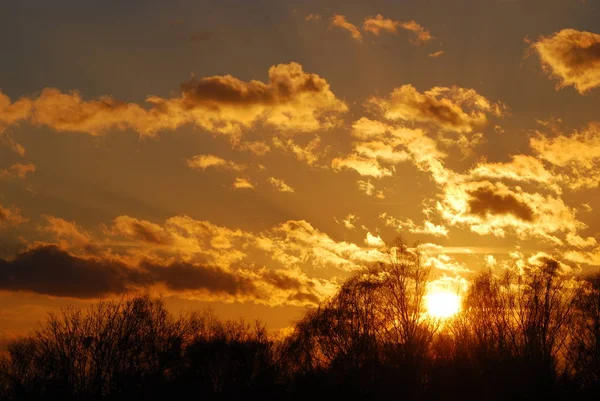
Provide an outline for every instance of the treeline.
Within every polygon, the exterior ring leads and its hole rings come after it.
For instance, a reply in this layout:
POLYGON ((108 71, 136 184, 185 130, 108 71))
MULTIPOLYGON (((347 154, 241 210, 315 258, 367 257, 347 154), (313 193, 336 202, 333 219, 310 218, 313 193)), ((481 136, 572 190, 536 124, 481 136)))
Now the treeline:
POLYGON ((600 276, 578 277, 565 271, 556 260, 546 259, 540 265, 520 266, 500 272, 483 271, 471 283, 459 314, 447 320, 434 319, 424 313, 430 270, 423 265, 421 256, 400 244, 389 251, 388 258, 349 278, 334 297, 307 312, 287 338, 271 338, 262 324, 219 320, 210 312, 175 317, 167 312, 161 300, 140 296, 118 302, 104 301, 84 310, 68 309, 50 317, 38 331, 11 344, 0 360, 0 400, 149 400, 180 399, 227 400, 305 400, 309 397, 345 397, 349 399, 460 400, 600 400, 600 276))

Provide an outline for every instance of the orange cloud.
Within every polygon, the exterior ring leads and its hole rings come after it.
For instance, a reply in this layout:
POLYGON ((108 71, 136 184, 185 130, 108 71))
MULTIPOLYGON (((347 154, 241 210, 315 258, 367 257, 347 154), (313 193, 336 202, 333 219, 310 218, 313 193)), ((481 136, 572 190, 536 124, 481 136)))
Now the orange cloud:
POLYGON ((377 190, 374 185, 369 181, 371 180, 358 180, 357 182, 358 188, 361 192, 365 193, 368 196, 374 196, 379 199, 384 199, 385 197, 382 190, 377 190))
POLYGON ((10 98, 4 94, 0 92, 0 133, 2 133, 6 127, 17 123, 20 121, 28 119, 32 111, 32 101, 27 98, 21 98, 15 102, 11 102, 10 98))
POLYGON ((47 215, 42 215, 43 219, 47 222, 45 225, 38 227, 39 231, 52 234, 59 242, 58 244, 61 249, 68 249, 74 247, 86 248, 94 241, 91 235, 80 227, 74 222, 70 222, 58 217, 47 215))
POLYGON ((332 168, 337 171, 338 171, 344 168, 354 170, 362 176, 370 176, 378 178, 392 175, 392 170, 381 166, 376 159, 368 158, 356 154, 352 154, 343 158, 336 158, 332 160, 332 168))
POLYGON ((321 144, 321 137, 316 136, 304 146, 299 145, 290 138, 284 140, 278 137, 274 137, 272 140, 274 146, 287 152, 292 152, 298 160, 306 162, 310 166, 314 165, 323 155, 325 151, 318 151, 321 144))
POLYGON ((15 177, 23 179, 26 178, 27 174, 32 173, 36 171, 35 165, 31 164, 33 163, 21 164, 17 163, 10 166, 9 168, 0 170, 0 178, 6 178, 15 177))
POLYGON ((425 171, 432 172, 436 180, 441 182, 447 180, 447 173, 439 160, 446 157, 445 153, 438 151, 436 141, 426 136, 423 130, 407 128, 402 126, 396 127, 363 117, 352 124, 352 135, 361 141, 353 143, 355 152, 344 158, 335 158, 331 164, 336 171, 343 167, 353 169, 365 176, 381 177, 392 175, 395 166, 385 167, 381 164, 395 164, 409 160, 412 160, 417 167, 425 171))
POLYGON ((408 218, 404 220, 395 218, 383 212, 379 217, 380 219, 384 220, 386 225, 395 228, 400 233, 408 232, 418 234, 422 234, 447 237, 448 235, 448 229, 444 226, 435 224, 428 220, 424 221, 422 225, 418 225, 408 218))
POLYGON ((567 136, 562 134, 553 137, 549 137, 539 132, 534 136, 530 138, 530 145, 540 158, 552 164, 561 173, 559 177, 570 189, 593 188, 598 187, 598 181, 597 177, 600 172, 600 123, 592 122, 582 129, 567 136))
POLYGON ((470 176, 478 178, 498 179, 509 180, 519 182, 534 182, 542 184, 555 192, 560 193, 560 188, 555 182, 555 177, 552 172, 548 171, 540 160, 534 157, 526 155, 514 155, 511 162, 505 163, 491 163, 483 162, 479 163, 469 172, 470 176))
POLYGON ((572 85, 581 94, 600 86, 600 34, 570 29, 564 29, 551 36, 542 37, 531 45, 538 55, 544 70, 548 72, 551 77, 558 80, 557 89, 572 85))
POLYGON ((271 147, 267 143, 260 141, 246 141, 241 143, 236 147, 242 150, 246 150, 251 152, 258 156, 263 156, 271 151, 271 147))
POLYGON ((268 180, 275 189, 280 192, 284 192, 293 193, 294 189, 285 183, 283 180, 272 177, 269 177, 268 180))
POLYGON ((252 189, 255 187, 254 186, 248 179, 240 177, 237 177, 234 182, 233 184, 233 188, 238 189, 252 189))
POLYGON ((443 188, 443 200, 437 203, 437 209, 443 219, 452 225, 464 225, 472 231, 482 235, 492 235, 504 237, 508 230, 522 238, 533 236, 547 240, 557 245, 563 245, 563 240, 557 237, 556 233, 575 233, 579 230, 588 227, 576 218, 576 210, 566 205, 562 199, 555 197, 534 192, 526 192, 520 187, 511 188, 501 182, 478 181, 468 176, 454 175, 448 183, 443 188))
POLYGON ((193 124, 211 132, 231 135, 238 142, 242 131, 258 123, 262 123, 284 131, 299 132, 330 128, 338 123, 336 115, 347 110, 347 106, 332 93, 326 80, 315 74, 305 73, 299 63, 273 65, 269 70, 269 83, 257 81, 242 81, 229 75, 208 77, 197 80, 193 79, 181 85, 181 96, 168 99, 150 95, 145 101, 151 106, 147 109, 137 104, 121 102, 109 96, 104 96, 96 100, 84 100, 78 92, 63 93, 53 88, 45 88, 36 99, 23 99, 11 104, 7 96, 0 94, 0 124, 6 125, 21 120, 27 120, 35 124, 47 126, 59 131, 83 132, 92 135, 99 135, 109 130, 132 130, 141 135, 151 136, 162 130, 173 130, 185 124, 193 124))
POLYGON ((448 131, 469 132, 487 125, 487 114, 499 116, 503 114, 505 106, 500 103, 493 103, 472 89, 466 89, 458 87, 435 87, 423 93, 418 92, 412 85, 404 85, 393 90, 390 96, 386 98, 371 97, 367 102, 378 107, 386 118, 390 120, 400 120, 412 122, 432 123, 448 131))
POLYGON ((405 29, 413 32, 416 36, 415 44, 420 44, 425 43, 433 39, 429 31, 419 24, 413 20, 401 23, 401 27, 405 29))
POLYGON ((379 14, 374 17, 368 17, 364 19, 363 26, 363 30, 371 33, 378 36, 383 31, 390 33, 396 33, 397 29, 401 24, 400 22, 385 18, 380 14, 379 14))
POLYGON ((435 52, 431 53, 428 54, 428 57, 433 58, 437 58, 445 54, 445 52, 440 50, 440 51, 435 52))
POLYGON ((382 31, 390 33, 396 33, 398 28, 400 28, 411 31, 417 36, 413 43, 420 44, 427 42, 433 38, 429 31, 415 21, 400 22, 385 18, 380 14, 375 15, 377 16, 364 18, 363 26, 363 30, 379 36, 382 31))
POLYGON ((210 155, 198 155, 194 156, 186 161, 187 165, 191 168, 202 170, 205 170, 209 168, 214 168, 235 171, 241 171, 245 169, 245 166, 236 163, 231 161, 226 160, 217 156, 208 154, 210 155))
POLYGON ((345 16, 336 14, 331 18, 331 27, 338 27, 346 31, 350 34, 352 38, 362 43, 362 35, 359 30, 358 27, 351 23, 346 20, 345 16))
POLYGON ((379 237, 381 236, 375 236, 373 235, 369 232, 367 232, 365 239, 365 244, 370 247, 380 247, 385 246, 385 245, 384 241, 379 237))
POLYGON ((199 221, 186 216, 175 216, 160 224, 127 216, 118 216, 109 226, 101 225, 101 233, 93 235, 76 224, 53 216, 45 216, 46 222, 38 232, 52 234, 59 243, 36 242, 10 261, 0 259, 0 288, 12 291, 30 291, 48 295, 87 298, 142 290, 153 291, 196 299, 263 303, 269 305, 312 305, 335 292, 338 286, 336 278, 327 279, 310 277, 302 270, 304 266, 333 268, 350 271, 382 258, 382 251, 346 242, 337 242, 304 221, 289 221, 257 234, 218 226, 206 221, 199 221))
POLYGON ((25 155, 26 149, 20 144, 15 141, 10 133, 6 132, 2 132, 2 130, 0 127, 0 146, 5 147, 22 157, 25 155))
POLYGON ((22 224, 28 220, 22 216, 20 209, 16 208, 7 208, 0 205, 0 227, 4 225, 9 225, 16 226, 22 224))

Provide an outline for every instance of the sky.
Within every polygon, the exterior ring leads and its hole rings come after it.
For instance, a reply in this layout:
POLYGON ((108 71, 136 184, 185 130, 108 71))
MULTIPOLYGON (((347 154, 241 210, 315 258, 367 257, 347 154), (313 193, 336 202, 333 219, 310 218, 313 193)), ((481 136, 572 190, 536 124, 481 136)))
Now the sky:
POLYGON ((329 1, 71 0, 24 0, 3 4, 0 19, 0 187, 0 344, 35 328, 48 312, 142 292, 163 297, 170 311, 187 312, 211 307, 222 318, 260 319, 275 331, 289 327, 308 308, 331 296, 349 275, 386 258, 385 248, 398 238, 422 253, 436 287, 462 292, 478 271, 537 263, 553 256, 570 272, 595 272, 600 264, 600 214, 598 179, 600 172, 600 0, 409 0, 354 2, 329 1))

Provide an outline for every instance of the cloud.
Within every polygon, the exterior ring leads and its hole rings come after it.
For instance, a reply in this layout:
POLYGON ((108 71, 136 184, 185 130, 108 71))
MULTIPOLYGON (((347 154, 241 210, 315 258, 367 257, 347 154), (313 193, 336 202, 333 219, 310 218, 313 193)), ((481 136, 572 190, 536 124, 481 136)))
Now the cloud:
POLYGON ((59 242, 59 247, 62 249, 68 249, 73 247, 88 248, 93 240, 91 235, 86 231, 80 227, 74 222, 67 221, 61 218, 49 215, 44 215, 42 216, 46 223, 38 228, 38 231, 52 234, 59 242))
POLYGON ((8 225, 17 226, 27 221, 27 219, 22 216, 20 209, 16 208, 10 208, 4 207, 0 204, 0 228, 4 225, 8 225))
POLYGON ((583 94, 595 88, 600 86, 600 34, 570 29, 564 29, 546 37, 542 36, 539 40, 531 44, 532 48, 537 52, 543 68, 553 78, 558 79, 557 89, 572 85, 579 93, 583 94))
POLYGON ((9 168, 0 170, 0 178, 18 178, 22 179, 26 178, 27 174, 32 173, 36 171, 35 165, 31 163, 23 164, 18 163, 10 166, 9 168))
POLYGON ((369 232, 367 232, 365 239, 365 244, 370 247, 380 247, 385 246, 385 245, 384 241, 379 237, 381 236, 375 236, 373 235, 369 232))
POLYGON ((556 179, 552 172, 547 170, 541 161, 534 157, 526 155, 513 155, 511 161, 506 163, 493 163, 481 162, 469 171, 470 176, 478 178, 509 180, 517 182, 532 182, 542 184, 555 192, 560 193, 560 187, 555 183, 556 179))
POLYGON ((260 141, 246 141, 241 143, 236 147, 242 150, 249 151, 253 153, 257 156, 263 156, 271 151, 271 147, 267 143, 260 141))
POLYGON ((444 226, 435 224, 428 220, 424 221, 422 225, 417 225, 411 219, 407 218, 403 220, 392 217, 386 213, 382 213, 379 217, 380 219, 384 220, 386 225, 395 228, 399 233, 408 232, 418 234, 447 237, 448 235, 448 229, 444 226))
POLYGON ((6 131, 2 132, 2 128, 0 125, 0 147, 5 147, 22 157, 25 155, 26 149, 20 144, 15 141, 10 133, 6 131))
POLYGON ((365 32, 369 32, 375 35, 379 36, 382 31, 390 33, 396 33, 397 29, 401 24, 400 22, 385 18, 380 14, 375 15, 377 16, 371 17, 366 17, 363 23, 363 29, 365 32))
POLYGON ((130 239, 137 240, 155 245, 178 245, 182 247, 185 247, 184 241, 178 241, 179 236, 165 229, 159 225, 148 221, 140 220, 127 216, 119 216, 113 220, 113 224, 108 232, 112 235, 120 235, 130 239))
POLYGON ((439 270, 445 272, 450 272, 455 274, 474 273, 464 262, 459 262, 455 260, 451 257, 447 255, 442 253, 434 256, 432 255, 425 255, 423 263, 424 266, 439 270))
POLYGON ((348 229, 353 229, 355 228, 355 224, 358 219, 358 218, 356 215, 352 214, 348 214, 346 218, 343 221, 344 226, 348 229))
POLYGON ((582 237, 576 234, 572 233, 568 233, 566 237, 566 240, 568 244, 574 246, 578 248, 586 248, 591 247, 597 245, 597 240, 593 237, 582 238, 582 237))
POLYGON ((231 161, 226 160, 217 156, 208 154, 209 155, 198 155, 194 156, 186 161, 186 162, 189 167, 194 169, 205 170, 209 168, 214 168, 226 170, 237 171, 241 171, 245 169, 245 166, 236 163, 231 161))
MULTIPOLYGON (((363 176, 372 176, 378 178, 391 175, 395 170, 394 165, 387 167, 383 166, 411 160, 418 168, 433 173, 436 180, 442 181, 447 180, 447 173, 439 160, 446 157, 445 153, 438 150, 436 142, 427 136, 423 130, 407 128, 403 126, 393 126, 363 117, 352 124, 352 135, 360 140, 353 143, 354 152, 347 156, 334 159, 332 165, 336 171, 343 167, 353 169, 363 176)), ((363 186, 364 190, 369 186, 363 186)))
POLYGON ((433 58, 437 58, 445 54, 445 52, 440 50, 440 51, 435 52, 431 53, 428 54, 428 57, 433 58))
POLYGON ((594 188, 598 187, 597 175, 600 174, 600 123, 592 122, 579 131, 575 131, 569 136, 561 134, 553 137, 549 137, 539 132, 530 138, 530 145, 539 158, 552 164, 561 173, 559 177, 570 188, 574 190, 585 188, 594 188))
POLYGON ((354 170, 362 176, 371 176, 376 178, 380 178, 392 175, 392 170, 381 166, 376 159, 360 156, 356 154, 352 154, 342 158, 336 158, 332 160, 332 168, 337 171, 339 171, 344 168, 354 170))
POLYGON ((29 118, 32 111, 32 101, 27 98, 21 98, 15 102, 11 102, 11 99, 0 91, 0 133, 2 133, 5 129, 7 127, 29 118))
POLYGON ((275 177, 269 177, 268 180, 276 190, 280 192, 284 192, 293 193, 294 189, 285 183, 283 180, 274 178, 275 177))
POLYGON ((128 266, 120 262, 97 258, 80 258, 54 246, 45 246, 32 249, 20 254, 13 261, 0 260, 0 289, 15 291, 29 291, 47 295, 80 298, 93 298, 115 294, 122 294, 143 287, 161 284, 172 291, 206 291, 213 294, 248 294, 256 290, 250 280, 219 268, 178 262, 162 265, 145 262, 137 266, 128 266))
POLYGON ((284 140, 278 137, 274 137, 272 140, 274 146, 287 152, 292 152, 297 159, 305 162, 310 166, 314 165, 323 155, 324 152, 318 150, 321 144, 321 137, 316 136, 304 146, 299 145, 292 140, 292 138, 288 138, 284 140))
POLYGON ((497 193, 495 189, 482 187, 467 193, 470 197, 468 202, 469 212, 483 217, 489 214, 498 215, 510 214, 524 221, 532 222, 534 218, 533 210, 525 203, 519 200, 510 193, 497 193))
MULTIPOLYGON (((51 216, 43 216, 45 223, 38 228, 38 232, 46 236, 44 241, 28 242, 26 250, 11 258, 0 259, 0 289, 12 291, 28 291, 54 296, 84 298, 92 298, 139 291, 148 291, 194 299, 261 303, 267 305, 312 305, 337 291, 340 278, 330 273, 336 269, 343 274, 360 269, 385 257, 382 250, 333 239, 307 222, 291 220, 257 233, 228 228, 182 215, 171 217, 161 224, 128 216, 119 216, 107 224, 101 224, 98 231, 88 231, 74 222, 51 216), (324 269, 315 277, 308 276, 304 269, 316 269, 324 269)), ((374 236, 371 244, 379 244, 378 237, 374 236)))
POLYGON ((501 182, 478 181, 468 176, 454 175, 443 188, 442 201, 438 202, 436 208, 442 218, 452 225, 464 225, 472 231, 481 235, 492 235, 504 237, 509 230, 520 238, 537 237, 551 242, 555 245, 563 245, 563 241, 555 235, 559 233, 575 233, 579 230, 588 227, 576 218, 576 210, 567 206, 561 198, 534 192, 526 192, 518 186, 512 188, 501 182))
POLYGON ((262 234, 256 241, 256 245, 270 255, 272 259, 279 261, 283 266, 292 266, 307 265, 324 269, 333 268, 348 271, 354 271, 369 263, 382 259, 385 255, 379 250, 375 249, 363 248, 353 243, 343 241, 339 242, 335 241, 326 234, 320 231, 304 220, 290 220, 262 234))
POLYGON ((150 107, 146 108, 134 103, 125 103, 106 95, 94 100, 84 100, 79 92, 64 93, 54 88, 46 88, 34 99, 23 98, 12 104, 7 96, 0 93, 0 125, 7 126, 23 119, 38 125, 48 126, 58 131, 70 131, 98 135, 110 130, 132 130, 143 136, 154 136, 158 131, 173 130, 185 124, 192 124, 214 133, 229 134, 236 143, 244 129, 248 129, 259 123, 284 131, 303 132, 329 128, 338 124, 337 114, 347 111, 347 105, 333 94, 326 80, 315 74, 305 73, 299 63, 273 65, 268 71, 269 79, 267 83, 254 80, 246 82, 229 75, 192 79, 180 85, 180 97, 166 98, 148 95, 146 102, 150 107))
POLYGON ((365 32, 369 32, 379 37, 382 31, 389 33, 396 34, 398 27, 412 32, 417 36, 413 43, 420 44, 427 42, 433 38, 428 30, 416 22, 411 20, 412 21, 401 22, 385 18, 380 14, 376 14, 378 15, 365 18, 363 25, 363 29, 365 32))
POLYGON ((401 120, 409 122, 432 123, 445 130, 460 132, 471 132, 482 127, 487 124, 487 115, 501 116, 504 112, 505 106, 500 103, 493 103, 472 89, 468 89, 457 87, 435 87, 423 93, 418 92, 412 85, 404 85, 393 90, 388 98, 370 97, 367 102, 376 106, 383 113, 384 117, 390 120, 401 120))
POLYGON ((416 35, 415 44, 420 44, 425 43, 433 39, 429 31, 419 24, 413 20, 404 22, 399 25, 404 29, 411 31, 416 35))
POLYGON ((234 184, 233 182, 233 188, 238 189, 252 189, 255 187, 254 186, 248 179, 240 177, 236 177, 234 184))
POLYGON ((346 20, 345 16, 336 14, 331 18, 331 27, 338 27, 346 31, 350 34, 352 38, 362 43, 362 35, 359 30, 358 27, 351 23, 346 20))
POLYGON ((562 256, 566 259, 573 262, 587 264, 593 266, 600 266, 600 246, 591 251, 583 251, 575 250, 564 252, 566 253, 562 256))
POLYGON ((384 199, 385 197, 382 190, 376 190, 375 186, 369 181, 371 180, 359 180, 358 179, 357 184, 359 191, 363 192, 364 193, 368 196, 374 196, 379 199, 384 199))

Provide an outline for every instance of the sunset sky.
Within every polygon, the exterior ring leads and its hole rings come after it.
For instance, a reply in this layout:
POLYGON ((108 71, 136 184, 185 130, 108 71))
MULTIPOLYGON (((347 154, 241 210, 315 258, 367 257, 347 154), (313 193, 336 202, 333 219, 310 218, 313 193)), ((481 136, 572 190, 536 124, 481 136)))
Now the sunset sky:
POLYGON ((162 295, 173 312, 213 308, 219 316, 262 320, 275 330, 289 326, 308 307, 331 295, 350 273, 384 257, 381 247, 401 234, 406 244, 419 245, 438 287, 464 291, 471 276, 482 269, 533 263, 550 254, 561 261, 564 268, 588 273, 600 267, 600 0, 408 0, 356 2, 329 1, 71 0, 4 1, 0 9, 0 254, 0 342, 35 328, 48 310, 141 292, 162 295))

